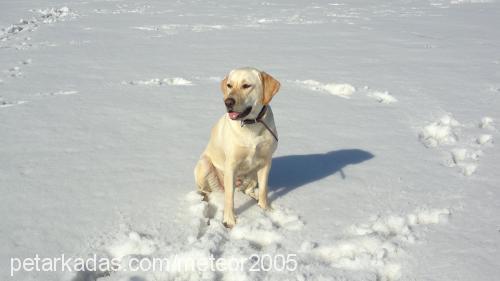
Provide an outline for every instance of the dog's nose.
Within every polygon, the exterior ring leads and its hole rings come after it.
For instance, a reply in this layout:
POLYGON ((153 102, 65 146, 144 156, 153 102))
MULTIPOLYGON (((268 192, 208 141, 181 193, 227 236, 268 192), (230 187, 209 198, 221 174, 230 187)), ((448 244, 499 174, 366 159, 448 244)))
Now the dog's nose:
POLYGON ((232 108, 234 106, 235 102, 236 101, 232 98, 226 98, 224 102, 227 108, 232 108))

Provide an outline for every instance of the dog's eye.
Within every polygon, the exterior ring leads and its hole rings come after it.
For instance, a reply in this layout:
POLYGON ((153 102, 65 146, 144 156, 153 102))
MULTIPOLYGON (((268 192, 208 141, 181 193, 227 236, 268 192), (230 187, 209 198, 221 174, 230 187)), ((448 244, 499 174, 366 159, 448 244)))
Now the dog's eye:
POLYGON ((252 86, 249 84, 243 84, 242 88, 245 89, 249 88, 252 86))
POLYGON ((230 90, 232 87, 232 85, 231 84, 227 84, 227 86, 230 90))

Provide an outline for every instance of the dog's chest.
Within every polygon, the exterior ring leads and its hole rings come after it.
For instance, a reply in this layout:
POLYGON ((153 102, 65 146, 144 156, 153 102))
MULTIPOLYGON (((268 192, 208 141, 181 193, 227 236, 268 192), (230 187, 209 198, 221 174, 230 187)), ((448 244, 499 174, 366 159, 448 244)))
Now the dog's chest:
POLYGON ((235 158, 236 170, 238 174, 245 174, 261 168, 263 167, 274 151, 272 142, 261 142, 250 145, 240 146, 236 147, 235 154, 234 153, 235 158))

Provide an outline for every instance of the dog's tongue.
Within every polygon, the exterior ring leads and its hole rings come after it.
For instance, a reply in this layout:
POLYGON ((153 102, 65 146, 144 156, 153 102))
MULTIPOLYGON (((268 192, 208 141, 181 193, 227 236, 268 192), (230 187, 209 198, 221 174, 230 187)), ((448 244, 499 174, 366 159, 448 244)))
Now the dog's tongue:
POLYGON ((240 114, 239 112, 228 112, 229 117, 233 120, 237 119, 240 114))

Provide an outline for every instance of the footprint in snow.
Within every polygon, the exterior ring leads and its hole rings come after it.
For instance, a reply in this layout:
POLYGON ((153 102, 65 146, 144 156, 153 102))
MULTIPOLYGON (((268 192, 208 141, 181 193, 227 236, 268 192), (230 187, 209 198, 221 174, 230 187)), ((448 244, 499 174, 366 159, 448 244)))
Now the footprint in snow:
MULTIPOLYGON (((39 97, 58 96, 64 95, 65 96, 70 95, 74 95, 78 93, 78 91, 73 90, 61 91, 63 90, 59 91, 42 93, 38 93, 33 96, 39 97)), ((10 107, 27 103, 32 101, 19 100, 21 101, 10 101, 3 99, 5 98, 0 97, 0 108, 3 108, 10 107)))
POLYGON ((21 71, 19 66, 15 66, 10 68, 5 71, 4 71, 7 75, 8 76, 12 78, 18 78, 23 76, 23 73, 21 71))
POLYGON ((490 133, 485 134, 483 130, 494 130, 493 119, 489 117, 483 117, 478 126, 472 125, 463 125, 453 118, 452 114, 446 114, 438 120, 427 125, 422 128, 419 134, 420 141, 427 147, 444 149, 450 157, 445 162, 445 166, 458 168, 461 173, 466 176, 470 176, 476 172, 480 158, 483 154, 483 149, 493 143, 493 137, 490 133))
MULTIPOLYGON (((67 7, 61 7, 59 8, 53 8, 41 9, 29 10, 35 15, 28 19, 21 19, 16 23, 4 28, 0 32, 0 42, 6 42, 16 37, 19 33, 32 32, 38 29, 41 25, 46 24, 51 24, 62 21, 73 19, 78 17, 77 13, 67 7)), ((26 46, 13 45, 9 46, 3 45, 1 47, 13 47, 19 49, 21 49, 26 46)))
POLYGON ((32 60, 30 59, 26 59, 20 62, 16 65, 4 71, 7 75, 8 76, 12 78, 18 78, 24 76, 23 72, 21 71, 21 67, 24 66, 28 65, 32 63, 32 60))
MULTIPOLYGON (((243 212, 238 215, 238 223, 230 232, 233 239, 243 239, 249 241, 258 247, 262 247, 279 242, 283 237, 279 230, 296 231, 301 230, 304 225, 299 216, 290 210, 274 204, 272 210, 268 211, 264 211, 256 207, 252 210, 243 212)), ((202 196, 193 191, 186 196, 186 200, 192 204, 189 207, 192 221, 192 225, 198 228, 198 237, 205 235, 207 230, 205 226, 214 223, 221 224, 224 205, 224 194, 221 192, 214 192, 208 196, 209 200, 205 201, 201 200, 202 196)), ((246 202, 255 200, 245 195, 239 193, 236 197, 236 203, 244 201, 246 202)))
MULTIPOLYGON (((116 237, 106 243, 101 254, 111 259, 115 258, 121 260, 120 265, 126 267, 132 258, 146 259, 151 260, 156 257, 171 261, 164 270, 131 272, 124 270, 113 270, 109 272, 82 272, 79 276, 109 275, 116 279, 126 279, 138 275, 150 280, 260 280, 269 273, 263 271, 255 272, 248 269, 252 264, 251 256, 261 253, 279 253, 286 250, 282 244, 290 233, 296 233, 303 228, 304 224, 298 216, 291 210, 275 205, 273 211, 265 212, 256 206, 238 215, 238 224, 232 229, 227 229, 222 223, 222 215, 224 196, 222 192, 214 192, 208 196, 208 201, 204 201, 202 196, 194 191, 187 194, 181 203, 181 209, 178 214, 180 223, 188 226, 187 231, 180 240, 170 241, 160 241, 157 237, 138 233, 129 229, 122 230, 116 237), (209 270, 201 271, 188 265, 200 263, 205 263, 211 259, 216 259, 228 270, 209 270), (230 270, 233 263, 239 263, 235 270, 230 270)), ((255 200, 242 193, 237 193, 235 196, 237 204, 247 200, 255 200)), ((290 272, 290 277, 294 276, 295 272, 290 272)), ((76 276, 72 281, 77 281, 76 276)))
POLYGON ((376 275, 376 280, 399 280, 402 276, 402 266, 399 257, 403 251, 406 244, 412 244, 418 239, 416 230, 421 226, 435 224, 446 222, 451 214, 450 210, 446 209, 419 209, 405 216, 395 215, 390 215, 385 217, 379 216, 374 217, 367 223, 353 225, 347 229, 345 236, 330 245, 320 245, 307 241, 303 242, 301 246, 301 251, 306 254, 330 264, 332 267, 370 272, 376 275))
MULTIPOLYGON (((124 229, 107 241, 98 243, 97 256, 109 259, 117 259, 120 266, 107 271, 84 271, 76 273, 69 281, 96 280, 101 277, 109 276, 113 280, 127 280, 139 277, 148 280, 295 280, 315 280, 327 276, 342 279, 350 279, 354 276, 364 280, 399 280, 403 272, 401 257, 406 245, 417 241, 425 225, 439 224, 448 220, 451 214, 449 209, 419 209, 406 215, 375 216, 366 223, 352 225, 347 228, 343 236, 328 243, 318 243, 303 238, 301 230, 306 226, 294 211, 275 204, 272 211, 263 211, 255 206, 238 215, 238 224, 232 229, 225 228, 222 223, 222 215, 224 196, 222 192, 214 192, 209 195, 208 201, 204 201, 202 196, 194 191, 187 194, 182 200, 178 223, 189 226, 184 236, 160 239, 158 234, 154 235, 141 233, 128 228, 124 229), (134 271, 126 270, 132 258, 139 261, 145 260, 145 265, 156 263, 157 267, 142 271, 134 271), (278 270, 280 264, 263 271, 262 264, 268 263, 265 257, 277 260, 283 259, 286 265, 294 267, 286 270, 278 270), (211 260, 222 267, 202 270, 193 266, 197 264, 206 264, 211 260)), ((235 206, 240 205, 251 198, 239 191, 235 196, 235 206)))
MULTIPOLYGON (((399 257, 404 250, 405 244, 411 244, 418 240, 420 226, 442 223, 447 221, 451 214, 450 209, 418 209, 406 215, 376 216, 367 223, 353 225, 346 229, 345 236, 329 243, 322 244, 302 239, 300 234, 305 225, 299 217, 293 210, 274 205, 272 211, 264 212, 257 208, 248 210, 238 215, 238 224, 231 230, 225 231, 221 225, 223 205, 223 193, 212 193, 209 202, 203 202, 200 196, 195 191, 187 195, 193 207, 192 217, 200 219, 210 219, 211 223, 204 232, 202 236, 195 240, 194 245, 208 243, 214 246, 210 251, 222 251, 221 257, 230 258, 239 258, 258 252, 272 255, 297 255, 298 270, 291 273, 308 276, 315 276, 316 271, 308 272, 319 260, 324 268, 318 272, 325 272, 326 268, 335 269, 351 270, 373 274, 376 280, 399 280, 402 275, 402 265, 399 257), (304 242, 291 245, 285 242, 293 236, 304 242), (224 237, 219 243, 211 243, 215 232, 224 237), (207 209, 209 205, 213 205, 212 212, 207 209)), ((255 278, 271 278, 275 272, 256 276, 240 271, 238 277, 255 278)), ((226 278, 232 274, 224 274, 226 278)))

